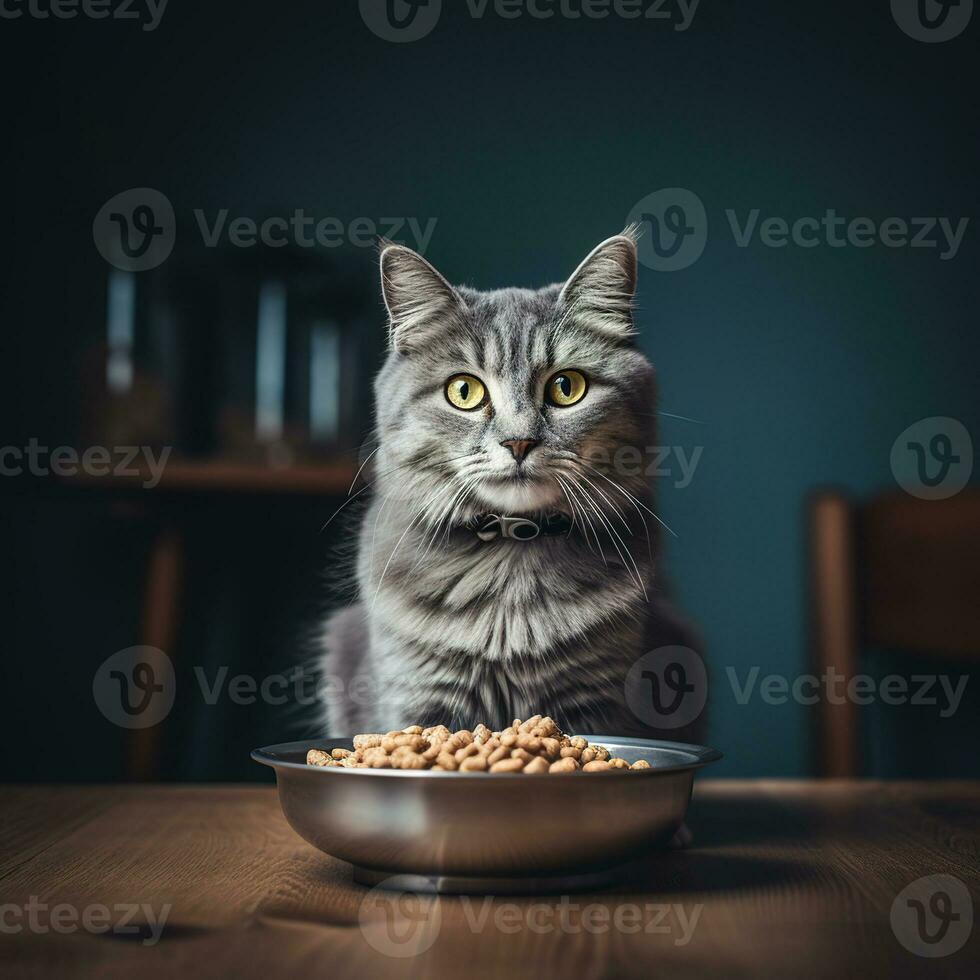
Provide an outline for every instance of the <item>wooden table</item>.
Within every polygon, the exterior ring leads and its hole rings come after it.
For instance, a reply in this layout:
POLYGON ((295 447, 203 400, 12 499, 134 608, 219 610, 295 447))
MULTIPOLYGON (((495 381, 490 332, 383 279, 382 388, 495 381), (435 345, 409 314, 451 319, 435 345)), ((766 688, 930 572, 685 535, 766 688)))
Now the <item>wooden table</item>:
MULTIPOLYGON (((699 781, 688 821, 696 837, 693 849, 656 855, 616 889, 590 895, 482 899, 405 897, 383 902, 351 881, 349 867, 309 847, 285 824, 273 789, 210 786, 22 787, 0 789, 0 972, 5 977, 235 977, 372 978, 376 977, 533 978, 639 977, 980 976, 980 928, 952 954, 928 959, 906 950, 889 920, 898 893, 924 875, 953 875, 980 904, 980 783, 699 781), (167 912, 157 943, 154 930, 167 912)), ((963 913, 944 939, 972 926, 972 912, 954 895, 953 913, 963 913)))

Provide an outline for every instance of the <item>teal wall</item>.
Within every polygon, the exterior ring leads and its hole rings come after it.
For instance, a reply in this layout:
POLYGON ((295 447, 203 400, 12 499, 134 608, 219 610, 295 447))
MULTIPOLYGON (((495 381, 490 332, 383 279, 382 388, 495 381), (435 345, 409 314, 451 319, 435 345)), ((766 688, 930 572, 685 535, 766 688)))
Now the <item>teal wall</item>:
POLYGON ((808 712, 798 705, 735 704, 725 668, 795 675, 806 667, 803 499, 814 486, 837 485, 859 495, 893 487, 889 450, 902 429, 923 416, 953 416, 980 438, 977 390, 977 227, 970 226, 957 258, 942 262, 935 249, 735 247, 724 210, 794 218, 834 209, 848 217, 976 216, 975 79, 977 23, 948 44, 920 44, 898 30, 885 3, 702 0, 690 28, 680 33, 656 21, 472 20, 462 2, 447 2, 442 21, 429 37, 414 44, 390 44, 367 32, 354 3, 173 3, 157 31, 136 38, 117 25, 20 23, 22 44, 36 43, 45 60, 45 77, 19 89, 10 127, 17 155, 9 241, 18 242, 9 279, 27 288, 21 314, 49 327, 21 338, 25 365, 46 362, 59 382, 32 389, 24 418, 28 434, 41 414, 70 430, 78 336, 87 328, 74 311, 101 307, 105 267, 91 245, 91 217, 110 196, 135 185, 159 188, 173 200, 183 235, 194 235, 191 210, 229 208, 232 214, 289 213, 298 206, 318 215, 439 218, 428 256, 452 279, 477 285, 538 284, 563 278, 594 243, 619 230, 635 203, 659 187, 687 187, 705 202, 710 237, 699 262, 674 274, 642 269, 638 315, 643 341, 660 374, 663 410, 700 421, 662 420, 662 442, 704 451, 690 487, 661 486, 660 507, 679 538, 669 541, 669 569, 682 603, 704 628, 712 671, 711 740, 727 752, 722 774, 795 775, 808 772, 808 712), (48 286, 57 270, 76 278, 76 290, 48 286), (57 111, 57 129, 26 125, 57 111))

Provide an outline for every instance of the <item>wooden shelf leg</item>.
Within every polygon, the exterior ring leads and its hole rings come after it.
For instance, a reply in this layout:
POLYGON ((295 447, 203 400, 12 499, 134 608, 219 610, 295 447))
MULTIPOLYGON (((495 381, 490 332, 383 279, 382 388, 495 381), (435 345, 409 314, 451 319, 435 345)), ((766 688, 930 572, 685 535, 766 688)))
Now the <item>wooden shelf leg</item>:
MULTIPOLYGON (((182 534, 176 527, 168 526, 160 531, 152 546, 148 565, 144 601, 141 644, 162 650, 172 658, 177 639, 184 560, 182 534)), ((126 776, 129 781, 150 781, 159 777, 163 721, 156 726, 130 731, 126 747, 126 776)))

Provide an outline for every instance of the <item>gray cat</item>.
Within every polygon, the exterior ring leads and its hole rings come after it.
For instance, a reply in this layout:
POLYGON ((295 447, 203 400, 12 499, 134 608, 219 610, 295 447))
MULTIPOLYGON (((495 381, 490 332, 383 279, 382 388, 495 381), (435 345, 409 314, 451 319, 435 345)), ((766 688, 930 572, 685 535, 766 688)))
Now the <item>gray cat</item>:
MULTIPOLYGON (((377 448, 371 458, 372 494, 359 530, 357 573, 359 601, 330 618, 323 637, 326 729, 336 735, 395 729, 418 723, 497 727, 541 711, 550 714, 567 731, 652 734, 627 706, 623 688, 629 667, 646 651, 669 644, 692 645, 692 638, 670 612, 659 587, 655 561, 658 526, 642 465, 623 473, 608 465, 620 448, 653 445, 654 369, 635 344, 632 310, 637 268, 635 237, 630 228, 593 249, 564 285, 485 292, 450 285, 427 261, 406 247, 386 244, 380 257, 382 290, 390 321, 389 355, 375 383, 377 448)), ((697 731, 674 729, 669 737, 689 737, 697 731)))

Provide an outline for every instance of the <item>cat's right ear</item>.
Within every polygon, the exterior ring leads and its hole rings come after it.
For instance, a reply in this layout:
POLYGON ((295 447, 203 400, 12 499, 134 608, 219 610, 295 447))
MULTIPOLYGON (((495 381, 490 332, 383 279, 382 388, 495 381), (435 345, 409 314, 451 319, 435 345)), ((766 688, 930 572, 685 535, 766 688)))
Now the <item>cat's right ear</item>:
POLYGON ((454 320, 461 318, 464 312, 462 300, 453 288, 437 270, 421 256, 406 246, 384 243, 380 258, 382 293, 389 316, 389 340, 391 349, 399 353, 407 354, 426 346, 454 320))
POLYGON ((561 290, 559 304, 564 305, 593 329, 605 336, 618 341, 626 341, 635 334, 632 312, 632 305, 637 283, 637 269, 636 228, 632 225, 622 233, 607 240, 596 247, 577 268, 561 290))

